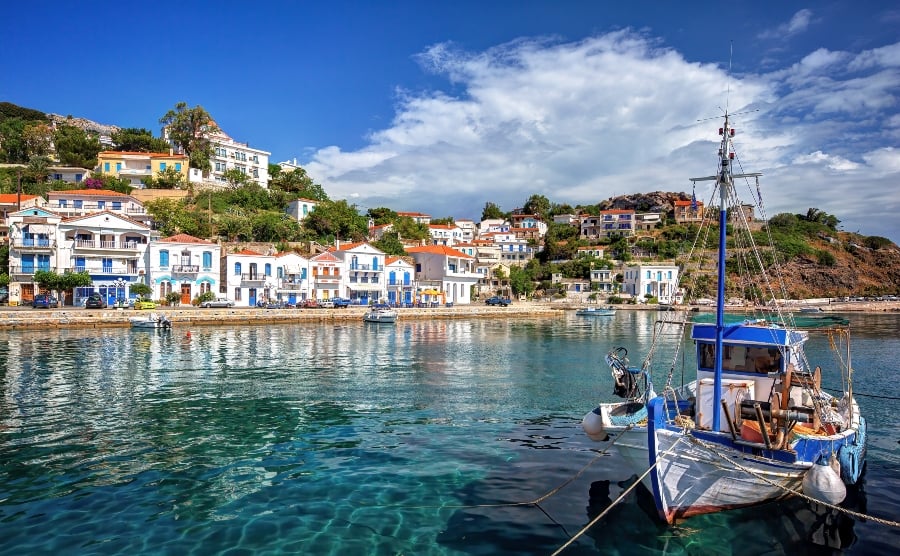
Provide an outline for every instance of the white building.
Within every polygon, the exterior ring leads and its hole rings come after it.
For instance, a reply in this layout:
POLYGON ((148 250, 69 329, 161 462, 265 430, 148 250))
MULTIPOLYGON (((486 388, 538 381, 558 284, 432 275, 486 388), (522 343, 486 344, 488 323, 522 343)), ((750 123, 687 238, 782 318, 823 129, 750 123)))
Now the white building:
POLYGON ((221 185, 226 185, 226 180, 223 175, 226 170, 237 169, 262 187, 267 189, 269 180, 268 167, 270 152, 250 147, 248 143, 241 143, 236 141, 220 129, 217 133, 208 134, 213 147, 213 156, 210 161, 212 167, 207 179, 221 185))
POLYGON ((416 289, 415 272, 413 265, 402 258, 394 256, 386 256, 385 262, 387 302, 393 305, 409 305, 413 303, 416 289))
POLYGON ((428 224, 431 240, 434 245, 441 245, 451 247, 458 243, 462 243, 464 235, 463 230, 454 224, 428 224))
POLYGON ((288 206, 285 212, 298 221, 302 221, 314 210, 318 203, 317 201, 301 198, 299 198, 288 203, 288 206))
POLYGON ((296 304, 312 297, 309 276, 309 260, 296 252, 286 252, 276 255, 275 259, 277 284, 276 289, 276 300, 292 304, 296 304))
POLYGON ((364 305, 386 299, 387 291, 385 280, 385 253, 371 245, 367 243, 354 243, 341 246, 332 252, 343 263, 342 267, 344 278, 341 283, 341 291, 347 293, 341 297, 347 297, 354 301, 364 305))
POLYGON ((38 285, 34 283, 34 273, 39 270, 52 271, 59 273, 65 264, 60 252, 60 240, 58 226, 61 220, 60 216, 44 208, 31 207, 8 213, 6 220, 9 227, 9 304, 29 303, 38 292, 38 285))
POLYGON ((657 297, 660 303, 675 303, 678 291, 679 273, 678 266, 671 264, 639 264, 626 266, 623 271, 622 292, 639 298, 657 297))
POLYGON ((481 276, 475 272, 475 259, 455 249, 441 245, 432 245, 406 249, 415 261, 415 277, 418 282, 440 283, 446 302, 460 304, 471 304, 471 287, 477 284, 481 276))
POLYGON ((218 244, 185 234, 178 234, 149 243, 147 262, 148 283, 153 289, 152 299, 161 300, 174 291, 180 293, 179 304, 190 305, 193 299, 206 292, 211 292, 220 295, 221 263, 221 249, 218 244))
POLYGON ((342 277, 343 261, 330 251, 326 251, 310 258, 309 265, 311 278, 310 287, 311 298, 321 300, 325 300, 336 297, 341 297, 342 277))
POLYGON ((60 248, 59 257, 63 270, 70 269, 75 272, 88 272, 94 284, 90 287, 76 289, 73 302, 77 305, 95 290, 106 296, 109 303, 115 303, 117 299, 135 297, 130 293, 129 284, 145 281, 147 247, 155 236, 147 225, 116 213, 106 211, 65 219, 59 225, 60 248))
POLYGON ((278 284, 274 275, 275 257, 271 255, 266 255, 247 249, 238 252, 226 254, 222 257, 221 279, 220 283, 224 285, 226 291, 219 291, 232 299, 236 306, 255 306, 260 302, 264 302, 275 299, 278 284))

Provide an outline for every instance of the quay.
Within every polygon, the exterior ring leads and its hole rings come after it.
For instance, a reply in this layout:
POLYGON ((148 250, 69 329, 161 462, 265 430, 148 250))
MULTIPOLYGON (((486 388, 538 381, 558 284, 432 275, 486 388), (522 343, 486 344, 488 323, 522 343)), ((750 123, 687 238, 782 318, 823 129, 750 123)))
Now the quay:
MULTIPOLYGON (((352 306, 347 308, 271 309, 242 307, 222 309, 204 309, 192 307, 161 307, 153 310, 113 309, 87 309, 79 307, 68 307, 50 310, 25 307, 0 307, 0 330, 67 328, 101 328, 130 326, 129 318, 152 312, 166 316, 177 327, 187 325, 258 325, 270 323, 311 322, 338 322, 361 321, 367 307, 352 306)), ((557 317, 589 305, 563 301, 513 302, 507 307, 490 306, 479 304, 399 309, 400 320, 476 318, 535 317, 557 317)), ((871 313, 900 311, 900 302, 848 302, 823 305, 823 313, 871 313)), ((657 311, 658 305, 617 304, 618 310, 657 311)), ((676 310, 689 310, 710 311, 710 307, 680 306, 676 310)), ((751 307, 729 307, 728 312, 753 312, 751 307)), ((784 309, 790 312, 800 311, 800 305, 784 309)))

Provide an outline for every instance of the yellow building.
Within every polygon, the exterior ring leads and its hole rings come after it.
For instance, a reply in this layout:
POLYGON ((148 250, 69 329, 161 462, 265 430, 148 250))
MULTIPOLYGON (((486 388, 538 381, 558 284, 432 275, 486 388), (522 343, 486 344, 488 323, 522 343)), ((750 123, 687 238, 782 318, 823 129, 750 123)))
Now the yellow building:
POLYGON ((175 154, 171 151, 167 153, 153 153, 121 151, 103 151, 98 154, 99 171, 104 174, 109 174, 121 178, 129 180, 131 185, 135 187, 142 187, 142 180, 156 176, 160 172, 169 169, 173 169, 182 175, 186 184, 189 178, 189 160, 187 156, 182 154, 175 154))

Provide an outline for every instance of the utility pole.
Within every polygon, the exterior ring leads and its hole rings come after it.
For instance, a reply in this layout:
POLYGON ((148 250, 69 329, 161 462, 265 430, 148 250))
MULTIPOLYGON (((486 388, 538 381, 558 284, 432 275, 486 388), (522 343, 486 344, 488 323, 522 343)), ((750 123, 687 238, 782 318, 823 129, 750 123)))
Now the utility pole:
POLYGON ((21 211, 21 197, 22 193, 21 180, 21 167, 17 171, 17 211, 21 211))

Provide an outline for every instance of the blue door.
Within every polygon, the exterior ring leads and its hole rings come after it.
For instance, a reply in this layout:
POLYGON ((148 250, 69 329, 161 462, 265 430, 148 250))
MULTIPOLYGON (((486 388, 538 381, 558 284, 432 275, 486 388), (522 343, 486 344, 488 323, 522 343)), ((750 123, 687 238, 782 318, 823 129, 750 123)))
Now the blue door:
POLYGON ((394 291, 389 291, 388 294, 388 300, 389 304, 393 305, 396 304, 396 292, 394 291))
POLYGON ((253 307, 256 306, 257 300, 257 292, 256 288, 250 288, 249 291, 249 306, 253 307))

